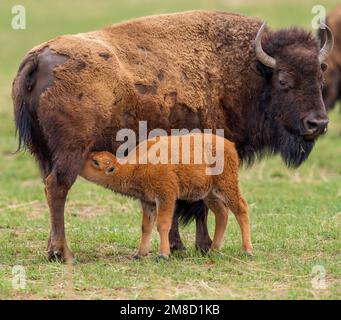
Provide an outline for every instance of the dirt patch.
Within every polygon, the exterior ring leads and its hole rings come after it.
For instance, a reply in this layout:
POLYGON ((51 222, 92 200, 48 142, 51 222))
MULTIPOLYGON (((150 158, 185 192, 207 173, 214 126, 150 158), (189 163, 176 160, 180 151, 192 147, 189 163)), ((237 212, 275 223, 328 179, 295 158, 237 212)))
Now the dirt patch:
POLYGON ((35 188, 40 186, 41 184, 41 180, 39 179, 28 179, 30 180, 26 180, 21 183, 21 186, 25 188, 35 188))
POLYGON ((47 205, 43 202, 41 200, 30 206, 30 208, 31 209, 26 212, 27 216, 31 219, 38 219, 43 217, 44 215, 44 211, 45 213, 48 209, 47 205))
POLYGON ((79 202, 69 202, 67 205, 66 212, 70 214, 75 217, 78 217, 82 219, 92 219, 109 213, 113 210, 110 206, 90 205, 89 203, 79 202))
POLYGON ((42 201, 36 200, 20 203, 11 203, 7 205, 7 206, 0 209, 0 212, 7 212, 13 210, 17 210, 21 211, 26 214, 28 218, 33 219, 37 219, 43 217, 44 213, 44 212, 48 210, 47 205, 42 201))

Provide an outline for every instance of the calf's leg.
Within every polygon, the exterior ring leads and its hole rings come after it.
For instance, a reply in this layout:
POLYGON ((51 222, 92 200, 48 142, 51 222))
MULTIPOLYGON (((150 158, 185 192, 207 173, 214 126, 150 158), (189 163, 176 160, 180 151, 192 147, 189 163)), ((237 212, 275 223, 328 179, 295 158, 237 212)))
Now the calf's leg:
POLYGON ((142 203, 143 214, 142 223, 142 235, 138 251, 133 257, 135 258, 139 258, 140 256, 144 256, 148 254, 150 250, 150 244, 152 229, 154 225, 156 215, 156 211, 154 206, 152 206, 142 203))
POLYGON ((241 195, 238 204, 238 208, 235 212, 235 215, 241 230, 242 238, 242 251, 248 254, 248 255, 252 255, 252 246, 251 242, 250 229, 249 214, 248 207, 246 202, 242 196, 241 195))
MULTIPOLYGON (((252 248, 250 232, 249 212, 247 203, 239 191, 239 187, 235 188, 227 188, 225 194, 227 197, 226 201, 229 207, 234 214, 239 225, 241 230, 242 238, 242 251, 248 255, 252 255, 252 248)), ((237 182, 231 185, 238 186, 237 182)))
POLYGON ((209 208, 215 215, 215 231, 213 241, 210 249, 214 251, 218 251, 221 248, 228 221, 228 209, 220 199, 213 197, 208 198, 210 199, 205 200, 205 202, 209 208))
POLYGON ((170 251, 169 236, 169 232, 171 227, 173 215, 175 201, 169 200, 158 201, 157 208, 157 219, 156 217, 157 224, 157 228, 160 238, 160 242, 159 257, 168 258, 170 251))

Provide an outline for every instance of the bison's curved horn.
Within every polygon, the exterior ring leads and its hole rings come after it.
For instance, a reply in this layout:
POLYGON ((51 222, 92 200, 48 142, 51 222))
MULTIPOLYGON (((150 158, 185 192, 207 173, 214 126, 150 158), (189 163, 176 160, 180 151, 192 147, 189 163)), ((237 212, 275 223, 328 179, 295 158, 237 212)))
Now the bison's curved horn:
POLYGON ((326 32, 326 40, 323 46, 320 50, 319 54, 319 58, 318 56, 320 63, 321 63, 326 60, 326 59, 330 53, 333 47, 334 41, 333 35, 331 30, 330 29, 326 24, 322 23, 321 24, 321 29, 324 29, 326 32))
POLYGON ((276 60, 272 57, 265 53, 262 47, 261 41, 262 37, 262 35, 266 26, 266 22, 264 22, 260 28, 256 36, 255 41, 255 50, 257 59, 262 63, 267 66, 271 68, 275 68, 276 64, 276 60))

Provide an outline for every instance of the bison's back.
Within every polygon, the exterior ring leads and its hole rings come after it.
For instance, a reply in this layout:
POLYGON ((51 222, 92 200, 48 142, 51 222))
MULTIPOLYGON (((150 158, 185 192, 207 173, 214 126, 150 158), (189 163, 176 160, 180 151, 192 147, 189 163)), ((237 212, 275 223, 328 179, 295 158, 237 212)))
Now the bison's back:
POLYGON ((68 78, 59 69, 56 73, 64 81, 70 80, 78 95, 80 90, 74 84, 84 85, 91 82, 91 89, 97 89, 102 86, 107 87, 100 95, 105 101, 95 104, 107 104, 123 98, 118 92, 123 85, 130 98, 135 92, 142 103, 157 103, 167 114, 175 104, 183 104, 191 111, 195 112, 200 108, 218 104, 227 89, 234 97, 237 85, 242 86, 240 75, 248 66, 249 60, 247 54, 251 55, 252 41, 259 25, 257 20, 234 14, 200 11, 188 12, 142 18, 114 25, 95 32, 60 37, 47 43, 49 47, 58 53, 68 56, 70 61, 62 69, 68 74, 68 78), (228 89, 223 80, 226 71, 233 81, 228 89), (109 96, 106 92, 113 92, 109 96))
MULTIPOLYGON (((114 151, 119 143, 114 142, 117 131, 122 128, 130 128, 138 132, 138 120, 148 120, 148 129, 163 128, 168 131, 172 128, 223 128, 225 115, 221 105, 225 96, 231 97, 230 103, 237 101, 239 92, 245 91, 242 73, 247 76, 252 53, 253 39, 259 25, 257 20, 237 15, 205 11, 203 12, 189 12, 143 18, 114 25, 95 32, 62 36, 42 44, 31 50, 28 56, 36 56, 39 65, 49 64, 53 59, 52 54, 64 57, 66 61, 49 71, 49 80, 40 92, 32 92, 27 95, 35 95, 35 99, 27 98, 37 104, 30 107, 37 115, 42 133, 52 154, 59 148, 68 149, 76 147, 68 145, 75 142, 80 149, 85 145, 93 144, 93 150, 103 150, 114 151), (226 81, 226 72, 229 77, 226 81)), ((38 68, 33 76, 39 80, 47 72, 42 68, 38 68)), ((15 82, 20 82, 20 71, 15 82)))

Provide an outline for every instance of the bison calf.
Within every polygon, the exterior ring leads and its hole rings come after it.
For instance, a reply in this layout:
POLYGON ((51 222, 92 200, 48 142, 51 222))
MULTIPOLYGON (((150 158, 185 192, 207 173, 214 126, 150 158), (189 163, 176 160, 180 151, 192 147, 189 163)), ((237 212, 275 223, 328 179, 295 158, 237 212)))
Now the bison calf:
POLYGON ((143 208, 142 237, 136 257, 148 255, 150 248, 150 238, 155 219, 160 238, 160 245, 159 256, 167 258, 170 254, 169 233, 171 226, 176 200, 197 201, 202 199, 215 215, 215 234, 210 250, 219 250, 221 246, 228 219, 228 208, 234 213, 240 226, 242 235, 242 249, 248 254, 252 255, 252 247, 250 237, 248 207, 239 190, 238 179, 239 159, 234 143, 216 135, 206 134, 193 134, 181 136, 164 136, 142 142, 124 158, 118 158, 108 152, 92 152, 86 160, 81 174, 84 178, 117 192, 140 200, 143 208), (215 172, 220 155, 221 168, 215 172), (215 166, 206 159, 215 157, 215 166), (174 159, 180 160, 174 164, 174 159), (158 163, 154 160, 161 159, 158 163))

